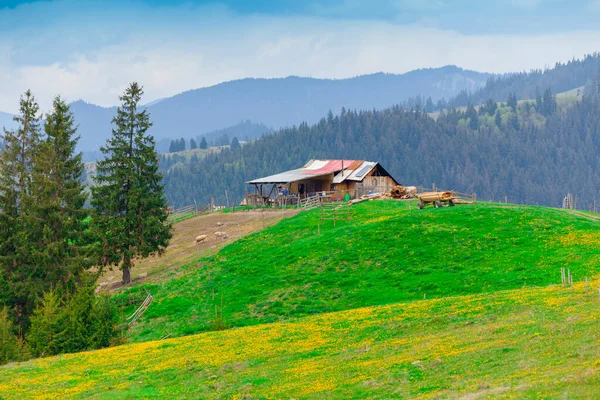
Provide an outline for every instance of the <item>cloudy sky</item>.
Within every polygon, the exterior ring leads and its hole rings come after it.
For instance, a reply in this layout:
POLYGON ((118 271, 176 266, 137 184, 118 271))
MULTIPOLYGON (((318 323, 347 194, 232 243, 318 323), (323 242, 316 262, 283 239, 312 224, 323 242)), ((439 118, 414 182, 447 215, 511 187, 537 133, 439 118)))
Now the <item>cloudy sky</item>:
POLYGON ((176 0, 98 1, 57 0, 47 1, 0 0, 0 111, 15 112, 20 93, 31 87, 45 110, 56 93, 71 101, 81 99, 104 106, 117 104, 120 93, 129 81, 137 80, 145 86, 147 102, 191 89, 245 77, 281 77, 291 75, 340 78, 381 71, 399 73, 415 69, 453 64, 470 69, 498 73, 541 68, 600 50, 600 0, 367 0, 262 0, 180 1, 176 0))

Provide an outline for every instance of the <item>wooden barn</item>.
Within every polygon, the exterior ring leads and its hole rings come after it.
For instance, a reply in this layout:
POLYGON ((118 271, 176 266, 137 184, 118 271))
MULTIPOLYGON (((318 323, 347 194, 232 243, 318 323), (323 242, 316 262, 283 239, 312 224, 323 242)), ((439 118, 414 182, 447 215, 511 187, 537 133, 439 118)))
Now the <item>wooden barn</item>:
POLYGON ((353 198, 369 192, 377 192, 390 191, 398 182, 377 162, 358 160, 310 160, 307 164, 300 168, 246 182, 254 187, 256 197, 267 199, 275 197, 288 196, 298 198, 306 198, 317 194, 337 200, 349 196, 353 198))

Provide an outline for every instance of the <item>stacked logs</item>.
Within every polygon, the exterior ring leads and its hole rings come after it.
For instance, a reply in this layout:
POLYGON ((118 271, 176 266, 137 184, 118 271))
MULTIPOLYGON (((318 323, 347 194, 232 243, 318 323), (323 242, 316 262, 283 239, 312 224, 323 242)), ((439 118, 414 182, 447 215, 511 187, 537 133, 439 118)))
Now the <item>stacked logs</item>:
POLYGON ((400 185, 396 185, 390 192, 390 197, 394 199, 409 199, 415 197, 416 193, 416 187, 405 187, 400 185))

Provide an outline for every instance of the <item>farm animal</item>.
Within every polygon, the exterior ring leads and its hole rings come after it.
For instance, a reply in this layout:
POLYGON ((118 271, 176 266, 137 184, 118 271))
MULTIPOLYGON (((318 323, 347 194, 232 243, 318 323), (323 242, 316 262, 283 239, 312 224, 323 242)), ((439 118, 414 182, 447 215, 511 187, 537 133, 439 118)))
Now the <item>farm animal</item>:
POLYGON ((195 240, 196 245, 197 249, 199 245, 205 241, 208 237, 208 235, 204 234, 197 236, 195 240))
POLYGON ((215 234, 216 238, 224 239, 228 239, 229 237, 229 236, 226 232, 216 231, 215 234))

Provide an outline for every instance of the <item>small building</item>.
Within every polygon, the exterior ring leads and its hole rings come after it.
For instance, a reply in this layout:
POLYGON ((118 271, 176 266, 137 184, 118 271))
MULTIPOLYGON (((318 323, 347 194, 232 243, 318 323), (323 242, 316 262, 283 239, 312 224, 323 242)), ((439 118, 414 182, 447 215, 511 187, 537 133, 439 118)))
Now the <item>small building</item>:
POLYGON ((370 192, 379 192, 390 191, 398 182, 377 162, 358 160, 313 160, 300 168, 249 181, 247 184, 254 186, 256 195, 266 200, 271 198, 284 196, 299 198, 304 198, 318 194, 337 200, 344 198, 346 194, 354 198, 370 192))

